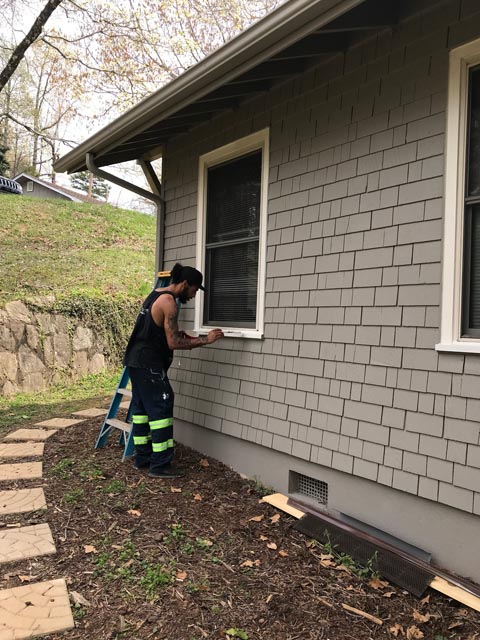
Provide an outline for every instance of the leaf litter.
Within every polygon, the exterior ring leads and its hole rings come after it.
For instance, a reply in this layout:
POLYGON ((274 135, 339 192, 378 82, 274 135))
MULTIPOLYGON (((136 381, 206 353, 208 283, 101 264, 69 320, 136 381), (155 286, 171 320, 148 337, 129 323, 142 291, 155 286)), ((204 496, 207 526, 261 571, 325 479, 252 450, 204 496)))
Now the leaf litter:
MULTIPOLYGON (((56 433, 46 444, 44 458, 44 483, 48 512, 6 516, 0 527, 48 522, 57 545, 57 554, 4 565, 0 583, 1 590, 21 585, 31 575, 38 581, 66 577, 73 602, 85 607, 68 636, 72 640, 83 640, 87 637, 105 640, 173 640, 243 638, 250 640, 375 640, 382 638, 408 640, 480 640, 480 614, 431 590, 420 600, 379 578, 362 579, 291 527, 297 520, 260 501, 261 495, 257 482, 249 482, 222 464, 178 444, 175 459, 188 473, 173 485, 133 469, 132 461, 121 462, 121 449, 113 435, 104 449, 93 449, 102 422, 100 417, 56 433), (48 472, 64 458, 75 460, 64 478, 48 472), (82 497, 73 504, 64 502, 64 493, 82 489, 82 497), (78 473, 89 465, 101 468, 102 478, 78 473), (106 494, 106 487, 119 487, 106 494)), ((64 640, 65 634, 49 634, 45 640, 64 640)), ((18 481, 18 487, 31 486, 28 481, 18 481)))

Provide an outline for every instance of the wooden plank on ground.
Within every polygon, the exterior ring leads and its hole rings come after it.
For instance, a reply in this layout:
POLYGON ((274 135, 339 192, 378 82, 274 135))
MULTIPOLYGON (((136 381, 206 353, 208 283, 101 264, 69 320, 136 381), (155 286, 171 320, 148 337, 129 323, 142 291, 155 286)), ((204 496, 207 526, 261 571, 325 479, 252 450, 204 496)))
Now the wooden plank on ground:
POLYGON ((262 498, 262 502, 265 502, 299 519, 305 515, 306 513, 288 504, 288 497, 280 493, 276 493, 262 498))
POLYGON ((458 601, 480 612, 480 598, 460 587, 453 585, 446 580, 437 576, 431 581, 430 586, 434 589, 449 597, 458 601))

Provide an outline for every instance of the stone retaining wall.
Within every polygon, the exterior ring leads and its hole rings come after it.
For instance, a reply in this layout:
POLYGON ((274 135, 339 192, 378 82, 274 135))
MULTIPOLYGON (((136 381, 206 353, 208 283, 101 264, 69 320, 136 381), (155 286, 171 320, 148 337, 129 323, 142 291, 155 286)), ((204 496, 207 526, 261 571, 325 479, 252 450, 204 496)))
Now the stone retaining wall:
POLYGON ((104 346, 101 339, 89 328, 83 325, 80 321, 57 314, 31 311, 23 302, 15 301, 6 304, 4 309, 0 309, 0 395, 10 395, 19 391, 32 392, 43 390, 51 384, 68 379, 76 379, 90 373, 97 373, 105 367, 104 346))

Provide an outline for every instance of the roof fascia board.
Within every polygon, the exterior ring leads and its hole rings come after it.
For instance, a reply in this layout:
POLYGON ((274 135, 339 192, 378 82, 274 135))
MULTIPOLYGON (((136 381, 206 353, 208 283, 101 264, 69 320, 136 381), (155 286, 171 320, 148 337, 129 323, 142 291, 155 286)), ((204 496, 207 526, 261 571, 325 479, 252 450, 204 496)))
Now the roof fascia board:
POLYGON ((74 171, 84 166, 86 153, 106 155, 112 148, 133 137, 148 125, 165 118, 224 84, 312 32, 319 29, 366 0, 290 0, 219 49, 128 111, 73 150, 58 160, 54 165, 56 172, 74 171))

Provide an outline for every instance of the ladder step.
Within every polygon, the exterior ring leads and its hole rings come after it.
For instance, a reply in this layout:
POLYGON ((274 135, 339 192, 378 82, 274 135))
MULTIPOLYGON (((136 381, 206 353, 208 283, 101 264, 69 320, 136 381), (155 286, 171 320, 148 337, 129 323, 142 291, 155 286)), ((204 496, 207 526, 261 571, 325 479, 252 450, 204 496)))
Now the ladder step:
POLYGON ((127 433, 129 433, 132 425, 129 423, 124 422, 118 419, 112 418, 110 418, 106 420, 106 424, 107 424, 113 427, 121 430, 127 433))
POLYGON ((132 392, 130 389, 122 388, 118 388, 117 391, 117 393, 128 397, 132 397, 132 392))

